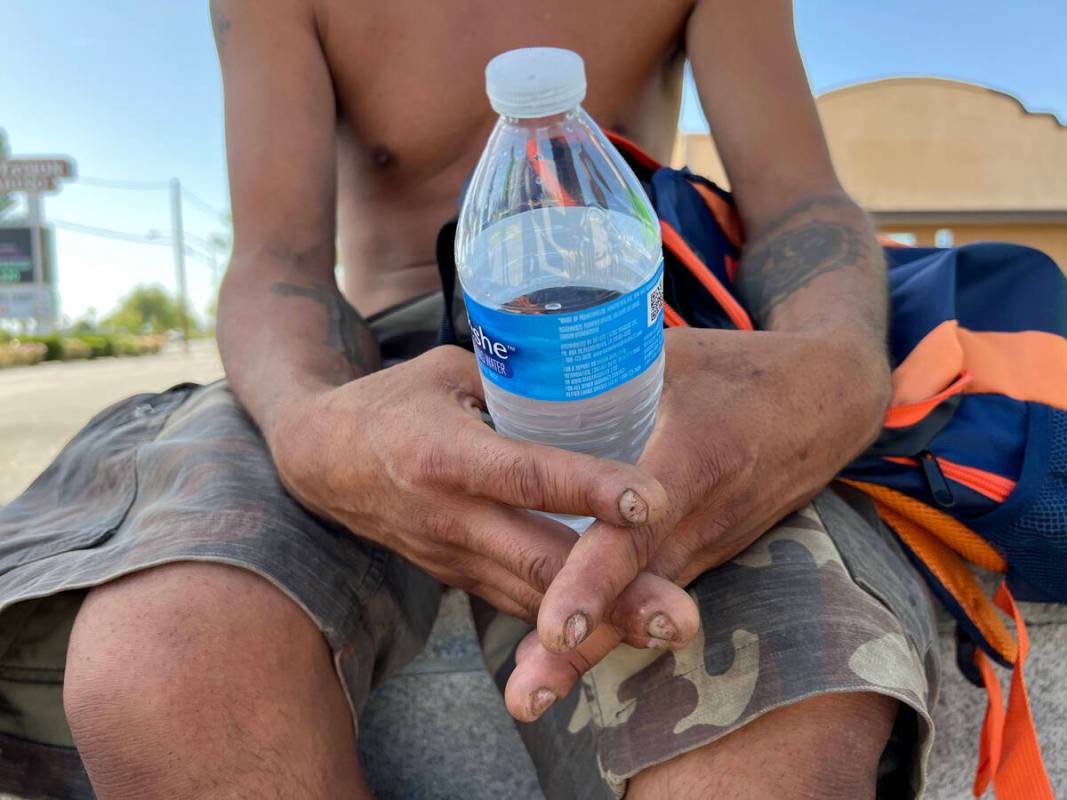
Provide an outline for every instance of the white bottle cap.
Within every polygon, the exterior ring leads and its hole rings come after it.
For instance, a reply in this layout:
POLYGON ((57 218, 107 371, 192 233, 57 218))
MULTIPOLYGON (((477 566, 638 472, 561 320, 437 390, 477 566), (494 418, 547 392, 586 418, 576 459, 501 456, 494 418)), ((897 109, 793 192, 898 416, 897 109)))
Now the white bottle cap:
POLYGON ((508 51, 493 58, 486 67, 486 90, 492 107, 498 114, 520 118, 533 118, 554 115, 577 107, 586 95, 586 80, 583 60, 576 52, 560 48, 536 47, 508 51))

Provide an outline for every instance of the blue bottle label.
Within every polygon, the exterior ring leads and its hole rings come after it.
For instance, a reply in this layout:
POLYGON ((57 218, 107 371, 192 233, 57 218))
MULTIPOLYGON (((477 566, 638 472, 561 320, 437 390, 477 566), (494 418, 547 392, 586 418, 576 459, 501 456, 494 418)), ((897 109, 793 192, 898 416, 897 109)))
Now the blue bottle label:
POLYGON ((662 258, 650 279, 637 289, 597 306, 573 312, 521 314, 484 306, 463 292, 476 355, 483 376, 507 391, 531 399, 553 401, 569 401, 589 398, 615 388, 642 373, 656 361, 663 348, 663 263, 662 258))

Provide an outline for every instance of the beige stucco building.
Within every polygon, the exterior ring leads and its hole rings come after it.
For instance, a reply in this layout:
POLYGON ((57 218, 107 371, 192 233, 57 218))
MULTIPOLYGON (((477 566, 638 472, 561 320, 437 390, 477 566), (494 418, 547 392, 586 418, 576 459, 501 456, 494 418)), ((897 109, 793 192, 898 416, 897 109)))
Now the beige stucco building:
MULTIPOLYGON (((880 230, 920 245, 957 244, 990 239, 1023 243, 1042 249, 1067 269, 1067 128, 1049 114, 1028 112, 1014 97, 972 84, 935 78, 896 78, 855 85, 824 94, 816 100, 837 169, 844 186, 870 211, 880 230)), ((706 134, 681 133, 675 145, 674 160, 727 185, 713 142, 706 134)))

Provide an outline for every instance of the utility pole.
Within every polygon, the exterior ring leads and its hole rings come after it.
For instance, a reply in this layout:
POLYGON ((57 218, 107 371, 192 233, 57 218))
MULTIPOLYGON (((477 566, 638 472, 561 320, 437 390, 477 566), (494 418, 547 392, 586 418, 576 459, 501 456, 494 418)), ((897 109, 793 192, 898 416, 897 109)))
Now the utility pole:
POLYGON ((178 305, 184 353, 189 354, 189 323, 185 255, 185 247, 182 211, 182 187, 179 179, 175 177, 170 180, 170 188, 174 263, 177 277, 178 295, 178 305))
POLYGON ((27 221, 31 231, 31 254, 33 266, 34 314, 36 326, 35 332, 39 334, 51 333, 50 316, 45 306, 45 290, 43 252, 41 237, 42 225, 42 208, 40 192, 35 190, 28 190, 26 194, 27 208, 27 221))

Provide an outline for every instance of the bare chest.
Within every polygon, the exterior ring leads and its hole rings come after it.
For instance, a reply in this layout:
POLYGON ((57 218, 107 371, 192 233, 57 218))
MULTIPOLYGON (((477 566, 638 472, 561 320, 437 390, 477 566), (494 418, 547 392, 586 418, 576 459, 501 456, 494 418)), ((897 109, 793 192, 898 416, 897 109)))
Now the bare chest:
POLYGON ((523 4, 504 0, 321 0, 320 26, 342 117, 342 170, 364 174, 363 186, 380 194, 382 177, 395 184, 430 179, 446 171, 449 185, 472 168, 495 119, 484 94, 484 66, 495 54, 517 47, 544 45, 572 48, 585 58, 589 90, 585 107, 601 125, 628 134, 666 157, 673 139, 680 99, 682 63, 680 41, 690 0, 543 0, 523 4))

